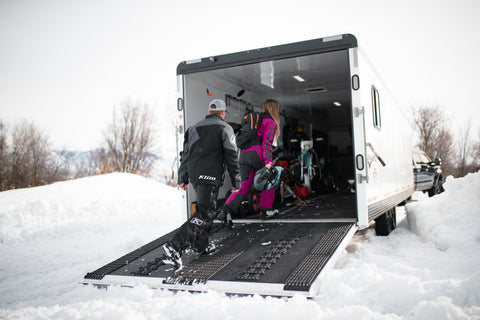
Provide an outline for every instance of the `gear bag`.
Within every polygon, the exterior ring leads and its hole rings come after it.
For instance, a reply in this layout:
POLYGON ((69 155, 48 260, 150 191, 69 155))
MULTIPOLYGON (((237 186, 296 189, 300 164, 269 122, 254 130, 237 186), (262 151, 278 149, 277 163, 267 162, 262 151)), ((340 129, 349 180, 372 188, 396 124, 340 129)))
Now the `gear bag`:
POLYGON ((253 145, 260 145, 262 142, 261 138, 256 135, 258 129, 260 125, 262 119, 262 115, 257 112, 249 112, 244 115, 242 122, 241 128, 239 133, 237 136, 236 141, 237 147, 243 150, 248 148, 253 145))

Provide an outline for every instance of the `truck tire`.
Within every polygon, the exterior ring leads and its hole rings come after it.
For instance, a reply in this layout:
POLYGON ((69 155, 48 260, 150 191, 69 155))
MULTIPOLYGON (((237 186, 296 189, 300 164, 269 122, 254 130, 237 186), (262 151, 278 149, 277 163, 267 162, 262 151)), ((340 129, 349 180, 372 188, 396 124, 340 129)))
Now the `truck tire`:
POLYGON ((432 188, 428 190, 428 193, 429 197, 433 197, 435 195, 439 194, 444 191, 443 187, 441 182, 437 182, 432 188))
POLYGON ((394 208, 386 212, 377 218, 375 220, 375 227, 376 235, 379 236, 388 236, 392 230, 393 231, 396 227, 396 209, 394 206, 394 208))

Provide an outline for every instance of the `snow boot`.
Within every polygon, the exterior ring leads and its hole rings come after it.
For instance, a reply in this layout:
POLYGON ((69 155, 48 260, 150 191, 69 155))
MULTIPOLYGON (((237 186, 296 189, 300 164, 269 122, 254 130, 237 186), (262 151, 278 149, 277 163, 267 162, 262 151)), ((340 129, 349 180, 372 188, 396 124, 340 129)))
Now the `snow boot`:
POLYGON ((209 254, 213 252, 217 249, 214 243, 212 242, 210 242, 206 248, 200 253, 203 254, 209 254))
POLYGON ((279 214, 279 210, 275 209, 266 209, 260 208, 259 212, 260 216, 261 219, 264 220, 272 218, 279 214))
POLYGON ((229 229, 231 229, 233 226, 232 216, 230 208, 229 208, 226 206, 218 213, 217 218, 219 220, 229 229))

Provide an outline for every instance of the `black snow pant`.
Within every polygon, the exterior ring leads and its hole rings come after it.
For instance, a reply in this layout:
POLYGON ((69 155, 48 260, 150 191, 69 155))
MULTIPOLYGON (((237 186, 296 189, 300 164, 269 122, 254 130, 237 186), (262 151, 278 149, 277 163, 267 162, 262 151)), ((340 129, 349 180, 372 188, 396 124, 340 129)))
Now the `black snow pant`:
POLYGON ((170 242, 171 245, 180 252, 189 246, 193 249, 199 252, 203 252, 207 247, 209 243, 209 236, 213 226, 213 221, 216 215, 216 204, 219 188, 218 186, 205 184, 193 184, 193 186, 197 196, 196 211, 177 231, 170 242))
MULTIPOLYGON (((252 150, 249 151, 242 151, 240 154, 239 163, 241 179, 241 187, 239 191, 231 194, 228 198, 225 203, 225 207, 230 208, 233 217, 238 217, 239 210, 241 203, 247 199, 247 195, 253 185, 255 172, 265 166, 259 155, 260 151, 252 150)), ((266 196, 272 199, 268 199, 266 207, 271 209, 271 204, 273 204, 274 198, 274 190, 271 196, 266 196)), ((264 197, 269 193, 263 192, 261 199, 261 204, 265 205, 264 203, 266 198, 264 197)))

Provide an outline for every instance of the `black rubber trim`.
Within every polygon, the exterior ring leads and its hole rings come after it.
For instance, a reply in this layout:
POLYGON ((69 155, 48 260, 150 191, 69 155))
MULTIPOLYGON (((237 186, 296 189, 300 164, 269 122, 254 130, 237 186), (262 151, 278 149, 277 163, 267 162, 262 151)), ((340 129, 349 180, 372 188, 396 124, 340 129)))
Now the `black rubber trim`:
POLYGON ((285 281, 284 290, 303 291, 307 291, 311 288, 312 283, 321 271, 342 241, 352 226, 354 225, 350 223, 337 223, 334 227, 330 228, 327 232, 321 239, 305 257, 297 267, 289 276, 285 281))

